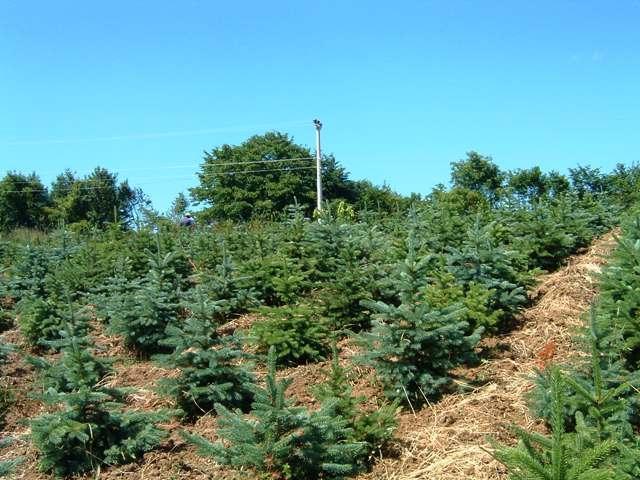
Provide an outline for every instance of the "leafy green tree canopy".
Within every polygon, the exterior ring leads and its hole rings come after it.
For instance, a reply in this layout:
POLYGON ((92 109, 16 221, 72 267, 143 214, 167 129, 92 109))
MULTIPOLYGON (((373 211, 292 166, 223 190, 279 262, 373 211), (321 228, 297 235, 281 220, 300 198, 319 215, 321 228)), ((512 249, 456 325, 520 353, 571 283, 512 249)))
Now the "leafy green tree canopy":
MULTIPOLYGON (((204 161, 198 174, 200 185, 189 190, 195 201, 209 206, 200 216, 206 218, 244 220, 281 213, 287 205, 297 202, 306 206, 309 214, 316 201, 315 172, 312 153, 308 148, 297 144, 285 133, 269 132, 263 135, 257 135, 236 146, 225 144, 205 153, 204 161)), ((332 156, 323 156, 323 192, 327 199, 354 199, 355 191, 347 173, 332 156)))
POLYGON ((506 184, 509 189, 523 200, 531 202, 539 199, 544 196, 555 197, 569 191, 570 187, 568 179, 563 175, 556 171, 545 173, 537 166, 527 169, 520 169, 508 172, 506 184))
POLYGON ((451 163, 451 179, 454 187, 460 187, 480 192, 488 199, 494 201, 497 199, 499 190, 502 186, 504 175, 498 166, 493 161, 491 157, 481 155, 475 151, 467 152, 467 159, 451 163))
POLYGON ((573 188, 581 195, 586 193, 591 194, 603 193, 607 189, 607 179, 605 174, 601 172, 599 168, 594 168, 587 166, 579 166, 578 167, 569 169, 569 174, 573 188))
POLYGON ((33 228, 45 225, 46 213, 45 209, 48 203, 48 192, 36 174, 23 175, 16 172, 8 172, 0 182, 0 230, 9 230, 19 227, 33 228))
POLYGON ((125 182, 117 183, 117 175, 97 166, 92 173, 81 179, 76 177, 71 171, 67 170, 58 176, 52 185, 51 198, 53 205, 51 212, 52 219, 71 223, 86 221, 93 225, 102 226, 107 223, 120 220, 126 223, 132 219, 132 209, 136 199, 136 192, 125 182))
POLYGON ((388 185, 384 184, 381 186, 374 185, 370 180, 359 180, 354 182, 354 187, 356 195, 356 207, 360 210, 368 210, 382 212, 396 212, 404 209, 409 205, 410 201, 406 198, 392 190, 388 185))
POLYGON ((532 200, 540 197, 546 193, 547 185, 545 175, 539 167, 537 166, 528 169, 519 169, 515 171, 509 172, 508 176, 507 185, 518 195, 525 199, 532 200))

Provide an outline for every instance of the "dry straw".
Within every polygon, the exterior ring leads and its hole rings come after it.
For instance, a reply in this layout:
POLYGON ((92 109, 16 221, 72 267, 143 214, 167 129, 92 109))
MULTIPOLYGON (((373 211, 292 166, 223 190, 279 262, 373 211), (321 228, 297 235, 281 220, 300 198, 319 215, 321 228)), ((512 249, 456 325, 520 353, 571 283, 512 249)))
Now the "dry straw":
POLYGON ((514 440, 507 427, 513 423, 528 429, 543 431, 544 427, 530 416, 524 396, 533 387, 531 377, 536 369, 551 361, 563 361, 576 354, 576 347, 573 343, 576 331, 582 324, 582 317, 597 293, 597 275, 615 243, 614 234, 610 233, 596 241, 589 250, 570 259, 566 266, 542 278, 540 284, 531 294, 535 303, 521 315, 519 325, 513 332, 484 342, 484 346, 495 352, 492 358, 479 367, 458 371, 459 378, 470 378, 477 387, 467 385, 469 392, 445 396, 442 400, 421 410, 415 416, 410 412, 402 415, 398 435, 402 442, 400 454, 395 458, 380 460, 372 471, 359 477, 359 480, 455 480, 467 479, 482 480, 503 480, 508 477, 505 468, 491 457, 487 436, 509 443, 514 440))

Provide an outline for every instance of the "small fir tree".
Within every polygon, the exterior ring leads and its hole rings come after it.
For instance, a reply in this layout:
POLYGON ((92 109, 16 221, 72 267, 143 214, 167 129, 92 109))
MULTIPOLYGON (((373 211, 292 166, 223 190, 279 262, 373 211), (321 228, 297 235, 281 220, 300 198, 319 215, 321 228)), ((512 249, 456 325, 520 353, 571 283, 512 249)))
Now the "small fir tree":
MULTIPOLYGON (((13 405, 15 398, 12 388, 5 377, 1 375, 0 380, 0 429, 5 425, 5 418, 11 406, 13 405)), ((0 338, 0 367, 8 362, 10 354, 14 352, 15 350, 13 345, 5 343, 0 338)))
POLYGON ((379 268, 374 263, 370 262, 359 243, 359 239, 347 239, 343 246, 339 249, 332 281, 327 282, 326 291, 321 294, 325 315, 330 321, 334 330, 341 331, 360 331, 369 327, 371 312, 360 301, 365 300, 372 300, 377 297, 377 276, 379 268))
POLYGON ((252 287, 245 286, 249 278, 240 277, 238 272, 230 256, 225 251, 220 262, 215 267, 213 272, 204 272, 200 278, 200 283, 201 291, 206 293, 208 299, 215 302, 217 308, 211 312, 218 323, 229 319, 232 314, 239 314, 245 312, 250 308, 259 305, 252 287))
POLYGON ((160 362, 172 368, 178 368, 180 372, 179 377, 161 380, 161 390, 173 398, 178 406, 190 419, 213 410, 216 403, 229 408, 246 410, 251 403, 253 395, 251 387, 255 381, 249 365, 240 361, 247 360, 247 354, 243 352, 241 339, 237 335, 229 336, 221 336, 217 331, 218 324, 214 320, 224 306, 207 300, 200 291, 195 297, 193 304, 189 306, 189 314, 186 320, 179 325, 170 325, 167 329, 167 338, 161 341, 162 345, 170 347, 174 353, 159 357, 160 362))
POLYGON ((576 414, 576 433, 567 433, 565 429, 564 414, 564 394, 563 377, 558 369, 554 369, 551 374, 551 425, 552 431, 551 438, 515 427, 514 429, 521 442, 515 447, 496 446, 495 457, 509 469, 512 480, 582 480, 609 480, 614 478, 622 480, 629 477, 616 472, 615 464, 621 447, 619 443, 612 439, 602 440, 593 437, 586 425, 581 411, 576 414))
POLYGON ((364 396, 354 396, 352 388, 348 380, 348 371, 340 365, 337 348, 334 343, 331 366, 331 370, 326 381, 315 388, 314 395, 321 402, 335 402, 335 413, 345 419, 352 435, 347 440, 357 443, 362 443, 364 447, 356 459, 361 467, 366 467, 375 452, 382 450, 392 437, 397 425, 397 419, 398 407, 397 403, 384 404, 372 411, 363 411, 364 396))
MULTIPOLYGON (((66 391, 59 390, 53 385, 43 392, 42 399, 53 410, 30 421, 32 441, 39 452, 41 469, 61 477, 89 470, 96 470, 102 466, 132 461, 158 444, 167 433, 155 426, 158 422, 169 420, 168 412, 153 412, 125 411, 117 400, 124 396, 125 390, 105 387, 100 381, 95 367, 101 363, 86 352, 87 342, 76 336, 72 325, 67 325, 63 342, 61 363, 68 369, 65 380, 61 383, 66 391)), ((54 364, 53 369, 60 371, 60 367, 54 364)))
MULTIPOLYGON (((616 469, 623 475, 631 475, 634 479, 640 475, 640 443, 635 434, 634 427, 635 407, 639 401, 637 388, 633 384, 638 382, 638 375, 621 369, 619 362, 602 353, 598 346, 598 340, 601 336, 597 329, 595 313, 592 309, 590 327, 586 332, 586 339, 589 349, 588 364, 581 368, 573 369, 562 376, 564 420, 566 430, 571 433, 577 429, 576 421, 579 417, 583 423, 581 427, 584 432, 589 431, 590 437, 599 441, 612 440, 618 444, 619 451, 616 469)), ((550 424, 553 417, 553 384, 555 372, 551 369, 538 373, 537 386, 529 397, 535 412, 550 424)))
MULTIPOLYGON (((8 477, 14 473, 16 467, 24 460, 21 457, 9 460, 4 460, 0 461, 0 478, 8 477)), ((13 439, 9 438, 2 438, 0 441, 0 449, 10 445, 13 439)))
POLYGON ((490 310, 489 303, 496 292, 472 281, 465 290, 464 286, 457 282, 452 274, 444 270, 437 270, 432 274, 432 278, 425 291, 425 300, 434 307, 443 308, 454 303, 460 303, 466 308, 460 320, 468 322, 470 331, 474 330, 478 327, 482 327, 486 331, 495 331, 502 312, 490 310))
POLYGON ((41 380, 44 390, 53 389, 58 392, 71 393, 77 388, 80 381, 86 386, 97 385, 107 374, 111 373, 112 360, 102 357, 98 357, 93 354, 94 345, 88 334, 88 317, 84 314, 76 312, 73 305, 69 302, 63 316, 59 339, 45 342, 47 346, 56 351, 61 351, 61 356, 54 362, 41 357, 27 357, 28 362, 41 371, 41 380))
POLYGON ((196 445, 202 455, 210 456, 220 463, 238 468, 249 468, 273 478, 296 480, 315 478, 338 479, 356 472, 357 466, 354 460, 363 448, 362 444, 349 442, 348 438, 352 433, 347 425, 347 421, 337 414, 335 402, 323 404, 319 411, 309 413, 305 408, 292 406, 292 401, 284 397, 291 380, 277 381, 276 376, 276 350, 271 347, 268 358, 268 370, 265 387, 254 387, 255 396, 251 416, 247 417, 238 412, 232 412, 220 405, 216 407, 219 415, 218 424, 218 435, 224 442, 212 443, 200 436, 184 433, 185 438, 196 445))
POLYGON ((13 389, 10 384, 5 377, 0 377, 0 428, 4 427, 6 417, 9 411, 15 402, 15 395, 13 389))
POLYGON ((0 365, 2 365, 6 363, 9 356, 14 350, 14 346, 10 344, 5 343, 0 338, 0 365))
POLYGON ((18 303, 17 307, 18 317, 18 325, 22 334, 29 345, 37 347, 49 348, 48 341, 59 338, 59 333, 63 323, 62 305, 48 298, 44 299, 34 295, 22 298, 18 303))
POLYGON ((624 359, 626 369, 633 371, 640 367, 640 308, 640 277, 638 273, 640 262, 640 215, 625 226, 624 234, 620 239, 610 261, 601 278, 601 291, 598 308, 598 328, 604 333, 599 342, 603 351, 614 351, 624 359))
POLYGON ((273 242, 279 239, 288 243, 289 239, 273 235, 272 238, 257 237, 253 246, 255 253, 240 265, 239 271, 245 280, 239 284, 245 287, 253 289, 257 298, 266 305, 275 306, 285 305, 296 301, 301 295, 310 290, 312 285, 309 278, 310 272, 298 259, 292 258, 285 252, 279 251, 284 248, 273 242))
MULTIPOLYGON (((531 209, 519 209, 513 214, 515 218, 511 223, 513 235, 513 247, 526 257, 527 264, 530 269, 539 268, 550 271, 558 267, 563 260, 580 246, 578 237, 575 233, 577 225, 569 225, 563 211, 559 206, 557 200, 545 200, 535 204, 531 209)), ((571 216, 577 220, 582 217, 571 211, 571 216)))
POLYGON ((172 267, 174 253, 164 254, 148 252, 149 258, 150 270, 138 288, 125 295, 122 300, 114 304, 108 314, 112 318, 111 329, 115 332, 124 336, 126 344, 145 354, 161 352, 164 348, 161 343, 167 336, 167 328, 177 322, 181 310, 179 302, 180 285, 182 280, 172 267))
POLYGON ((431 257, 417 257, 414 238, 410 234, 407 244, 408 251, 406 259, 398 265, 395 277, 396 287, 399 294, 399 305, 377 302, 362 302, 375 313, 372 331, 360 337, 364 347, 363 361, 374 366, 388 398, 412 405, 419 404, 436 395, 450 382, 449 371, 462 362, 471 360, 474 355, 474 348, 480 338, 481 328, 468 335, 469 325, 461 319, 466 309, 460 304, 454 304, 441 308, 434 307, 425 301, 423 292, 427 283, 427 272, 431 257))
POLYGON ((467 232, 467 237, 460 249, 452 249, 447 258, 448 269, 463 287, 466 294, 473 285, 479 285, 492 292, 488 305, 490 311, 499 313, 497 328, 501 327, 507 322, 513 319, 515 315, 526 303, 525 287, 531 282, 531 278, 520 271, 517 267, 517 255, 496 243, 492 236, 493 223, 482 227, 478 216, 472 228, 467 232))
POLYGON ((116 260, 111 272, 102 284, 95 287, 94 290, 93 301, 96 306, 96 313, 100 320, 108 324, 112 321, 111 313, 117 317, 124 316, 125 312, 129 312, 134 303, 133 292, 140 288, 140 279, 135 278, 132 262, 129 257, 123 257, 116 260))
MULTIPOLYGON (((13 326, 14 322, 14 316, 13 311, 9 308, 5 307, 3 304, 2 292, 0 292, 0 333, 5 331, 9 329, 13 326)), ((0 283, 3 279, 0 275, 0 283)))
POLYGON ((259 352, 266 353, 272 346, 276 349, 278 362, 291 365, 316 361, 324 358, 330 349, 330 333, 327 322, 313 306, 300 304, 292 306, 272 307, 263 307, 258 311, 266 318, 253 325, 251 333, 254 342, 258 347, 259 352))
POLYGON ((275 305, 285 305, 295 302, 303 292, 309 288, 308 273, 303 270, 300 264, 294 261, 285 256, 277 256, 270 259, 270 264, 274 274, 271 281, 275 299, 275 305))
POLYGON ((19 299, 30 296, 34 296, 42 298, 46 297, 46 285, 45 281, 47 273, 54 268, 55 260, 57 260, 57 256, 53 255, 44 248, 27 245, 22 251, 11 270, 10 280, 7 286, 7 292, 12 298, 19 299))

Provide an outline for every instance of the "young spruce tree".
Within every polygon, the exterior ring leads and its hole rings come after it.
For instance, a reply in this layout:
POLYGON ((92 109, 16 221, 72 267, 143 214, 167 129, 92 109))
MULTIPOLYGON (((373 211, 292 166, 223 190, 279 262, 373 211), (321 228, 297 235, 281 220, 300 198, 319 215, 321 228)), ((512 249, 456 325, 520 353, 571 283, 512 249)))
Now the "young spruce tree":
POLYGON ((220 303, 207 300, 201 291, 188 306, 189 314, 185 321, 178 325, 169 325, 167 329, 167 338, 161 341, 162 345, 172 348, 174 353, 157 357, 163 364, 180 370, 179 377, 161 380, 161 390, 173 398, 188 419, 192 419, 213 410, 215 405, 219 404, 229 408, 239 408, 244 411, 250 406, 253 396, 251 387, 255 381, 249 366, 241 361, 247 359, 247 354, 243 352, 241 339, 235 334, 231 336, 223 336, 217 332, 218 323, 214 319, 221 314, 220 310, 224 308, 220 303))
POLYGON ((365 349, 362 360, 374 366, 388 398, 409 405, 423 404, 429 397, 437 396, 451 380, 449 371, 461 363, 473 359, 474 348, 480 338, 481 327, 468 334, 469 325, 461 319, 466 310, 460 303, 439 307, 432 306, 424 297, 430 257, 418 257, 415 246, 414 234, 410 233, 407 243, 407 256, 396 268, 395 283, 399 298, 399 305, 368 301, 362 302, 375 313, 371 332, 362 334, 361 339, 365 349))
POLYGON ((64 377, 57 382, 51 382, 42 395, 42 400, 51 407, 51 411, 30 421, 32 441, 40 454, 40 466, 42 470, 62 477, 89 470, 96 470, 102 466, 132 461, 158 444, 166 433, 155 424, 169 419, 169 414, 162 412, 151 412, 125 411, 119 400, 125 396, 125 390, 104 387, 99 369, 104 365, 89 352, 92 346, 87 338, 75 332, 84 329, 70 311, 63 337, 57 344, 62 354, 58 364, 53 364, 49 367, 58 374, 64 371, 64 377))
POLYGON ((224 442, 212 443, 200 436, 184 433, 185 438, 196 445, 202 455, 211 456, 221 463, 239 468, 249 468, 268 478, 279 479, 304 480, 313 478, 338 479, 356 472, 358 467, 356 460, 365 445, 349 441, 352 432, 344 418, 337 414, 335 401, 323 404, 320 410, 311 413, 302 407, 294 407, 291 401, 284 396, 291 380, 276 380, 276 358, 275 349, 271 347, 268 358, 268 370, 265 387, 254 387, 254 399, 251 416, 245 416, 240 411, 232 412, 221 405, 215 406, 218 413, 218 435, 224 442))
POLYGON ((223 321, 228 320, 231 315, 246 312, 249 308, 257 306, 259 303, 252 288, 244 285, 250 282, 250 278, 240 276, 236 267, 230 256, 224 251, 221 261, 215 267, 212 272, 206 272, 202 274, 200 284, 208 299, 216 303, 217 308, 212 311, 213 317, 219 324, 223 321))
POLYGON ((176 253, 165 254, 148 252, 150 269, 141 284, 127 293, 122 295, 120 300, 110 303, 110 309, 107 313, 111 320, 111 329, 116 333, 124 336, 126 344, 144 354, 158 353, 165 349, 161 343, 167 336, 167 328, 177 322, 181 309, 179 301, 180 288, 182 279, 172 265, 176 253))
POLYGON ((321 315, 320 309, 315 305, 301 304, 277 307, 262 307, 258 312, 266 318, 262 321, 254 324, 251 331, 252 340, 257 346, 260 353, 267 353, 271 347, 275 347, 278 363, 293 365, 321 360, 330 350, 330 338, 331 334, 328 322, 321 315))
POLYGON ((604 334, 600 341, 600 345, 604 351, 615 351, 624 359, 627 369, 633 371, 640 367, 640 308, 640 238, 640 216, 637 216, 625 226, 624 233, 618 244, 609 264, 604 271, 601 280, 601 291, 598 309, 598 327, 604 334))
POLYGON ((564 407, 565 401, 564 392, 565 388, 563 376, 557 368, 551 371, 551 438, 515 427, 515 432, 519 438, 519 444, 514 447, 497 446, 493 455, 509 469, 511 480, 622 480, 632 478, 616 470, 616 463, 622 446, 614 439, 601 440, 589 429, 581 412, 576 412, 576 433, 567 433, 565 427, 564 407))
MULTIPOLYGON (((583 419, 582 432, 589 431, 591 438, 600 441, 611 440, 617 443, 619 452, 615 470, 624 478, 630 475, 633 479, 640 477, 640 442, 634 431, 634 417, 637 404, 640 400, 637 389, 638 373, 624 371, 618 360, 602 352, 597 344, 602 335, 597 329, 595 313, 592 309, 590 327, 586 332, 589 354, 587 364, 570 370, 562 375, 564 421, 566 430, 572 432, 577 430, 576 422, 578 418, 583 419)), ((553 417, 553 383, 555 371, 551 369, 540 372, 536 380, 537 388, 531 393, 530 398, 534 412, 551 424, 553 417)))
POLYGON ((517 255, 496 242, 492 235, 493 224, 482 226, 478 216, 475 223, 469 230, 461 248, 451 250, 447 257, 448 270, 454 275, 458 283, 462 285, 466 295, 474 286, 480 286, 489 291, 490 295, 486 302, 490 312, 497 316, 494 329, 498 329, 513 318, 516 314, 527 302, 525 287, 532 281, 517 265, 517 255))
POLYGON ((51 388, 57 391, 71 393, 78 384, 78 375, 81 374, 84 383, 93 385, 97 384, 112 371, 110 359, 93 355, 94 345, 88 333, 88 322, 89 318, 83 310, 76 310, 76 306, 69 299, 66 308, 60 312, 61 318, 61 326, 58 333, 58 339, 42 342, 45 346, 52 350, 61 352, 61 356, 54 361, 50 361, 43 357, 27 356, 26 360, 34 366, 40 373, 39 382, 42 386, 43 391, 51 388))
POLYGON ((320 402, 335 402, 335 413, 346 420, 351 433, 348 440, 357 443, 362 443, 364 447, 355 459, 361 467, 365 468, 375 453, 381 451, 392 437, 397 425, 398 403, 386 403, 371 411, 363 410, 364 396, 355 396, 348 380, 348 371, 340 365, 337 348, 334 343, 331 369, 326 382, 319 385, 315 388, 314 395, 320 402))
MULTIPOLYGON (((22 463, 23 459, 20 457, 12 459, 0 461, 0 478, 8 477, 14 473, 16 466, 22 463)), ((10 445, 13 439, 7 437, 0 439, 0 449, 10 445)))

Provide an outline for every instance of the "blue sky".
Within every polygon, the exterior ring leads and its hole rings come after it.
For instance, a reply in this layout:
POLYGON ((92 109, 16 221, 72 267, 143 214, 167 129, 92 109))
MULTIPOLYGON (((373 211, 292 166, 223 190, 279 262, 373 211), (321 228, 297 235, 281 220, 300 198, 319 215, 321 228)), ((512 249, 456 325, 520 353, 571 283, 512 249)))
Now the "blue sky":
POLYGON ((100 164, 146 190, 158 209, 165 210, 177 193, 193 185, 203 151, 224 143, 239 143, 250 135, 274 129, 289 132, 299 143, 314 146, 313 117, 323 120, 323 145, 356 177, 387 184, 403 193, 428 193, 436 183, 449 181, 449 164, 473 149, 490 156, 506 169, 534 166, 563 171, 579 163, 609 169, 618 162, 640 162, 640 1, 480 1, 447 0, 435 1, 236 1, 232 2, 143 0, 110 2, 0 0, 0 174, 7 170, 37 171, 47 184, 66 167, 84 174, 100 164))

